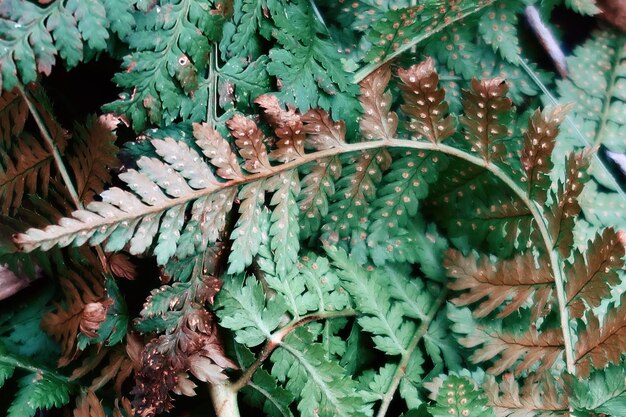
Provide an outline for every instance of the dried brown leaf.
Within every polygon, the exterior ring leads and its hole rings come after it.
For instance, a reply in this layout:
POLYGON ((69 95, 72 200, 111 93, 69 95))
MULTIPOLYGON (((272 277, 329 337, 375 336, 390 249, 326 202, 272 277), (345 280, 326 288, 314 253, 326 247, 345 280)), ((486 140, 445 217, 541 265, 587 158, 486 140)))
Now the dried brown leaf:
POLYGON ((264 109, 264 115, 269 124, 274 128, 274 132, 278 139, 276 148, 270 154, 271 159, 282 162, 287 162, 304 157, 305 153, 304 148, 306 136, 300 114, 292 108, 285 110, 280 104, 277 97, 273 95, 262 95, 255 99, 255 103, 264 109))
POLYGON ((305 145, 319 151, 332 148, 340 147, 345 145, 345 123, 342 121, 334 122, 326 111, 319 109, 312 109, 302 116, 302 121, 304 124, 304 131, 307 135, 305 145))
POLYGON ((572 317, 577 318, 582 317, 586 309, 585 304, 592 308, 600 305, 602 299, 610 295, 610 287, 620 282, 617 270, 625 266, 622 258, 625 254, 625 249, 616 232, 611 228, 605 228, 601 235, 596 235, 594 239, 588 243, 588 247, 584 254, 578 251, 574 251, 573 263, 566 262, 565 269, 567 279, 565 291, 567 303, 572 317))
POLYGON ((202 150, 204 154, 217 169, 217 175, 224 179, 230 180, 244 177, 237 158, 230 145, 213 127, 206 123, 194 123, 193 128, 194 136, 197 140, 197 144, 202 150))
POLYGON ((363 110, 363 114, 360 122, 360 126, 363 137, 367 140, 388 139, 392 139, 395 137, 398 124, 398 117, 396 113, 391 111, 392 98, 387 86, 391 77, 391 70, 389 65, 383 65, 360 82, 360 90, 361 94, 359 97, 363 110))
POLYGON ((494 161, 501 160, 507 151, 502 140, 509 135, 508 122, 512 108, 512 101, 506 96, 509 89, 504 79, 496 78, 480 81, 473 79, 471 83, 471 89, 465 91, 463 100, 464 114, 460 119, 465 128, 465 138, 472 151, 477 153, 486 161, 494 161))
POLYGON ((532 315, 535 319, 546 314, 548 309, 546 304, 550 298, 554 283, 554 279, 545 261, 540 258, 540 268, 536 268, 533 254, 529 251, 508 260, 491 261, 488 256, 483 256, 478 259, 473 255, 466 257, 456 250, 448 250, 444 264, 449 276, 456 279, 448 284, 449 288, 456 291, 470 290, 451 300, 455 305, 464 306, 484 300, 476 307, 472 309, 473 315, 477 317, 484 317, 500 307, 504 308, 497 314, 499 318, 507 317, 531 300, 532 315))
POLYGON ((405 104, 401 106, 402 111, 412 118, 407 128, 434 143, 439 143, 452 135, 455 130, 453 118, 448 113, 448 105, 445 99, 445 91, 438 87, 439 78, 432 59, 429 59, 406 70, 399 69, 398 74, 402 81, 400 87, 405 104))
POLYGON ((254 121, 248 119, 241 115, 236 115, 227 122, 227 127, 231 130, 231 134, 236 138, 236 145, 238 146, 240 155, 245 159, 244 165, 244 169, 251 173, 257 173, 271 171, 272 168, 268 158, 267 150, 263 134, 254 121))
POLYGON ((555 145, 555 140, 559 132, 558 127, 563 120, 570 106, 558 106, 550 111, 546 111, 542 112, 538 110, 531 116, 528 122, 528 128, 524 135, 524 145, 521 157, 522 166, 525 173, 525 177, 523 181, 527 182, 527 188, 530 196, 536 198, 541 203, 546 201, 547 190, 550 188, 550 181, 549 174, 553 167, 551 156, 555 145))
POLYGON ((107 298, 106 300, 94 302, 90 302, 84 305, 81 316, 79 327, 80 331, 86 336, 92 338, 96 337, 101 323, 106 319, 108 308, 113 304, 113 300, 107 298))
POLYGON ((609 310, 601 324, 599 320, 591 310, 586 316, 587 322, 585 330, 579 333, 579 337, 576 346, 576 376, 584 378, 589 376, 593 368, 597 369, 601 369, 610 364, 621 364, 623 352, 626 352, 626 292, 621 297, 619 306, 615 306, 609 310))

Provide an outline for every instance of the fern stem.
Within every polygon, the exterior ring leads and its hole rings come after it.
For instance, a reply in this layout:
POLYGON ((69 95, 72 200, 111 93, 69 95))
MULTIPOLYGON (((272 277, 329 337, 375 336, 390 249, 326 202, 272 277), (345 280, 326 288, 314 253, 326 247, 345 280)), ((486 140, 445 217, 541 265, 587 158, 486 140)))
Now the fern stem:
POLYGON ((356 315, 356 311, 352 310, 343 310, 339 311, 332 311, 320 313, 314 313, 303 316, 275 332, 270 337, 257 358, 238 380, 232 384, 231 389, 235 392, 237 392, 247 385, 256 371, 278 346, 280 346, 285 337, 297 328, 313 321, 326 320, 342 317, 351 317, 356 315))
POLYGON ((30 364, 27 360, 22 360, 13 356, 7 356, 0 353, 0 363, 3 363, 7 365, 37 374, 45 374, 52 377, 65 383, 71 383, 68 377, 46 368, 30 364))
POLYGON ((209 390, 216 417, 239 417, 240 413, 238 407, 237 396, 236 392, 228 382, 220 384, 213 384, 209 385, 209 390))
POLYGON ((21 84, 17 85, 18 90, 27 104, 28 108, 34 119, 42 136, 54 159, 55 163, 66 186, 74 204, 78 209, 81 205, 77 191, 69 175, 69 173, 62 159, 61 155, 50 134, 47 129, 46 125, 31 99, 21 84))
POLYGON ((213 43, 213 49, 209 56, 208 72, 208 91, 207 114, 207 120, 213 128, 217 128, 217 86, 218 80, 217 59, 218 47, 217 43, 213 43))
POLYGON ((411 356, 417 347, 418 343, 427 332, 429 327, 447 296, 447 291, 444 289, 439 295, 435 302, 432 306, 426 317, 424 317, 420 326, 416 331, 402 356, 388 389, 384 396, 380 407, 375 417, 385 417, 391 402, 400 383, 405 374, 406 367, 408 366, 411 356))
POLYGON ((458 13, 455 17, 446 21, 445 24, 441 25, 430 31, 421 31, 413 38, 408 42, 403 44, 394 51, 378 61, 372 62, 364 66, 355 73, 353 77, 353 82, 357 84, 379 68, 405 52, 412 50, 419 43, 433 35, 440 32, 449 26, 470 16, 491 5, 499 0, 489 0, 475 6, 473 10, 458 13))
MULTIPOLYGON (((46 126, 44 121, 28 94, 19 82, 17 88, 27 105, 35 121, 42 136, 54 159, 55 163, 70 196, 74 204, 77 209, 82 209, 83 207, 76 188, 63 161, 61 154, 46 126)), ((95 248, 100 262, 104 271, 108 272, 108 266, 104 252, 98 244, 95 248)))

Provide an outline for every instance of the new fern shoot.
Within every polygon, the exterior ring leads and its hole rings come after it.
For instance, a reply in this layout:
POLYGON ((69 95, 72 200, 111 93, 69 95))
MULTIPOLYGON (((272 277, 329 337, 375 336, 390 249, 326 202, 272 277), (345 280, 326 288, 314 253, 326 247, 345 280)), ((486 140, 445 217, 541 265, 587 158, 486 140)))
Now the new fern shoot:
POLYGON ((521 36, 525 7, 534 7, 546 21, 561 14, 595 14, 600 10, 593 0, 547 2, 480 0, 371 1, 277 0, 54 0, 47 2, 7 0, 0 4, 0 129, 1 263, 23 278, 38 277, 29 288, 0 303, 0 385, 8 404, 0 403, 9 417, 32 417, 51 408, 75 417, 118 417, 172 415, 233 417, 244 415, 308 417, 463 416, 626 416, 625 198, 621 183, 596 155, 599 147, 624 152, 625 35, 607 26, 595 27, 567 59, 568 75, 563 79, 548 64, 531 64, 533 41, 521 36), (69 68, 112 58, 120 68, 112 78, 120 94, 114 102, 100 102, 102 112, 65 127, 66 114, 47 77, 55 65, 69 68))

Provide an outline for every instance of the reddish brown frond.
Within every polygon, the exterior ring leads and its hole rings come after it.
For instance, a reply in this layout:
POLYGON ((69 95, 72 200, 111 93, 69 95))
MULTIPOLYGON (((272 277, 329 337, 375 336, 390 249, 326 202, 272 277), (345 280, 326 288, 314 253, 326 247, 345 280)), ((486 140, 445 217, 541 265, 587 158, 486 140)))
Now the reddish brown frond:
POLYGON ((0 199, 2 203, 1 210, 2 214, 9 214, 19 207, 26 192, 34 193, 39 190, 43 196, 47 196, 49 181, 54 168, 54 161, 51 152, 47 149, 36 139, 28 134, 24 133, 10 151, 10 155, 0 151, 0 157, 3 161, 0 165, 0 199))
POLYGON ((456 250, 448 250, 444 263, 449 276, 456 279, 448 284, 449 288, 456 291, 470 290, 450 301, 459 306, 463 306, 475 303, 485 299, 480 305, 472 310, 475 317, 484 317, 503 306, 497 317, 502 318, 510 315, 529 301, 533 302, 531 306, 533 319, 543 316, 549 311, 547 304, 551 298, 554 283, 554 279, 545 261, 540 260, 540 267, 536 269, 534 256, 528 251, 509 260, 491 261, 488 256, 483 256, 479 259, 473 255, 466 257, 456 250))
POLYGON ((316 150, 322 150, 339 147, 345 145, 345 122, 342 121, 334 122, 326 111, 319 109, 312 109, 302 116, 302 121, 304 124, 304 130, 307 135, 305 144, 316 150))
POLYGON ((576 373, 578 377, 586 378, 590 375, 592 368, 601 369, 610 364, 617 364, 621 363, 623 352, 626 352, 626 293, 621 296, 620 305, 609 309, 602 323, 599 320, 591 311, 586 315, 587 321, 586 329, 579 333, 579 338, 576 347, 576 373))
POLYGON ((223 179, 230 180, 244 177, 236 156, 232 149, 230 144, 212 127, 206 123, 194 123, 193 128, 194 136, 198 145, 202 150, 203 153, 217 169, 217 175, 223 179))
POLYGON ((594 239, 588 243, 588 247, 584 255, 578 251, 574 251, 573 263, 567 263, 565 269, 567 281, 565 290, 568 307, 573 318, 582 317, 585 311, 585 304, 591 307, 598 307, 603 298, 610 296, 610 287, 621 282, 616 271, 624 266, 624 262, 621 258, 625 255, 624 246, 612 228, 606 228, 601 235, 596 235, 594 239))
POLYGON ((11 137, 20 135, 24 128, 29 112, 27 103, 18 92, 16 88, 12 91, 3 91, 0 97, 0 145, 6 149, 11 148, 11 137))
POLYGON ((465 128, 465 138, 472 151, 477 153, 486 161, 500 160, 505 156, 506 150, 502 140, 509 135, 508 123, 511 116, 512 104, 511 100, 506 96, 509 89, 504 79, 498 78, 478 81, 474 78, 471 82, 471 89, 464 91, 463 103, 464 115, 460 119, 465 128))
POLYGON ((288 162, 292 160, 302 158, 304 155, 305 134, 301 117, 292 107, 285 111, 275 95, 261 95, 254 102, 264 109, 265 117, 269 123, 274 128, 274 132, 278 139, 276 144, 277 148, 271 151, 270 156, 272 159, 280 162, 288 162))
POLYGON ((504 374, 500 383, 491 375, 487 375, 483 387, 489 401, 488 405, 493 407, 496 417, 507 417, 538 416, 543 417, 564 416, 569 414, 568 398, 562 394, 562 389, 551 375, 547 372, 539 375, 533 374, 524 379, 523 388, 519 385, 513 374, 504 374))
MULTIPOLYGON (((70 363, 76 353, 76 338, 80 330, 88 334, 92 331, 97 330, 98 324, 104 320, 101 313, 104 308, 105 317, 108 300, 105 297, 105 291, 98 272, 74 265, 73 269, 68 271, 67 275, 60 279, 66 301, 66 306, 57 305, 56 311, 47 313, 42 320, 42 328, 58 342, 61 348, 61 356, 59 360, 59 366, 64 366, 70 363)), ((97 264, 95 258, 93 264, 97 264)))
POLYGON ((400 109, 411 118, 407 128, 434 143, 439 143, 452 135, 455 130, 453 118, 448 113, 448 105, 445 99, 445 90, 438 87, 439 78, 432 59, 428 57, 426 61, 406 69, 399 69, 398 74, 402 81, 400 85, 404 102, 400 109))
POLYGON ((540 203, 546 202, 546 194, 550 186, 550 181, 549 174, 553 167, 553 163, 551 157, 555 144, 555 140, 559 132, 558 127, 563 120, 569 107, 565 106, 558 106, 550 111, 544 111, 536 110, 529 120, 527 130, 524 134, 524 146, 522 152, 521 159, 522 165, 525 175, 524 181, 527 182, 527 188, 530 196, 537 198, 540 203))
POLYGON ((553 202, 546 212, 546 216, 548 221, 548 227, 552 240, 563 258, 568 258, 574 245, 573 232, 575 218, 579 215, 581 208, 578 202, 577 198, 583 190, 583 184, 588 180, 587 169, 589 166, 589 155, 585 153, 573 153, 566 158, 566 177, 564 183, 559 182, 557 190, 552 199, 553 202))
POLYGON ((117 396, 121 398, 122 392, 122 386, 133 371, 133 363, 124 349, 118 346, 111 351, 108 360, 108 364, 102 367, 98 376, 94 378, 90 386, 90 389, 97 391, 110 381, 114 381, 114 390, 117 396))
POLYGON ((361 132, 365 140, 391 139, 395 136, 398 124, 398 118, 395 112, 391 111, 392 98, 387 86, 391 77, 391 71, 389 65, 384 65, 372 73, 360 82, 360 90, 361 94, 359 97, 363 110, 363 114, 360 123, 361 132))
POLYGON ((471 349, 481 345, 483 346, 476 349, 470 359, 475 364, 487 361, 494 360, 495 364, 486 371, 496 375, 512 370, 516 374, 529 370, 539 364, 537 371, 542 372, 552 367, 563 352, 564 346, 562 333, 560 329, 552 329, 540 332, 532 326, 525 334, 517 335, 501 332, 489 331, 479 326, 473 334, 468 337, 459 339, 460 344, 471 349))
POLYGON ((245 160, 244 165, 244 169, 251 173, 256 173, 269 171, 272 169, 268 157, 267 150, 262 131, 258 128, 255 122, 241 115, 237 114, 227 122, 227 126, 231 130, 231 134, 236 138, 236 144, 239 149, 240 154, 245 160))
POLYGON ((76 407, 73 412, 73 417, 107 417, 105 412, 100 401, 92 390, 89 390, 78 399, 76 407))
POLYGON ((337 156, 331 158, 319 160, 312 166, 310 172, 305 175, 301 182, 302 189, 298 197, 298 202, 301 219, 301 226, 302 237, 307 237, 314 233, 318 230, 321 224, 321 220, 328 214, 329 206, 329 198, 335 194, 335 181, 341 177, 342 168, 340 158, 337 156))
POLYGON ((92 201, 94 196, 103 191, 105 184, 109 183, 111 179, 110 170, 117 167, 119 163, 117 156, 118 149, 115 145, 116 137, 106 124, 100 119, 92 116, 87 119, 84 127, 77 124, 74 129, 75 133, 67 153, 68 159, 76 181, 76 187, 80 201, 86 204, 92 201))

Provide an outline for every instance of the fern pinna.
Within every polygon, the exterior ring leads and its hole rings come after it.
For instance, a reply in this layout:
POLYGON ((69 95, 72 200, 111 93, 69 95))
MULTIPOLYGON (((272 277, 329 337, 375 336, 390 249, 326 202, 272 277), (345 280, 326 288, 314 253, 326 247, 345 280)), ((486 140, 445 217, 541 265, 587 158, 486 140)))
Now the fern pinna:
MULTIPOLYGON (((402 96, 398 113, 388 88, 393 73, 386 64, 360 82, 360 141, 346 140, 346 125, 319 108, 303 112, 282 104, 274 95, 261 95, 254 100, 262 109, 265 123, 237 113, 225 123, 229 132, 221 132, 209 123, 194 123, 191 137, 184 130, 156 131, 149 141, 155 156, 144 156, 119 176, 123 184, 100 193, 100 197, 53 225, 14 236, 22 251, 72 245, 101 245, 106 252, 155 253, 165 284, 151 293, 132 329, 141 333, 160 333, 143 347, 130 332, 136 350, 118 357, 136 364, 133 410, 144 417, 172 408, 172 393, 193 395, 195 386, 188 373, 209 384, 217 414, 238 415, 239 401, 273 415, 335 416, 385 415, 392 410, 439 415, 559 415, 597 413, 620 415, 624 397, 622 352, 626 351, 625 298, 612 290, 623 274, 625 235, 610 228, 599 230, 583 245, 574 245, 581 190, 588 179, 589 153, 581 152, 564 155, 552 153, 568 106, 533 112, 524 120, 515 113, 505 79, 474 80, 462 96, 463 114, 451 114, 432 59, 397 71, 396 82, 402 96), (230 338, 225 351, 219 339, 230 338), (429 404, 423 388, 431 391, 429 404)), ((95 407, 93 389, 83 394, 79 407, 95 407)), ((85 330, 82 349, 95 342, 85 330)), ((106 298, 116 301, 115 288, 108 288, 106 298)), ((114 319, 109 306, 104 323, 114 319)), ((97 332, 100 341, 112 339, 97 332)))

